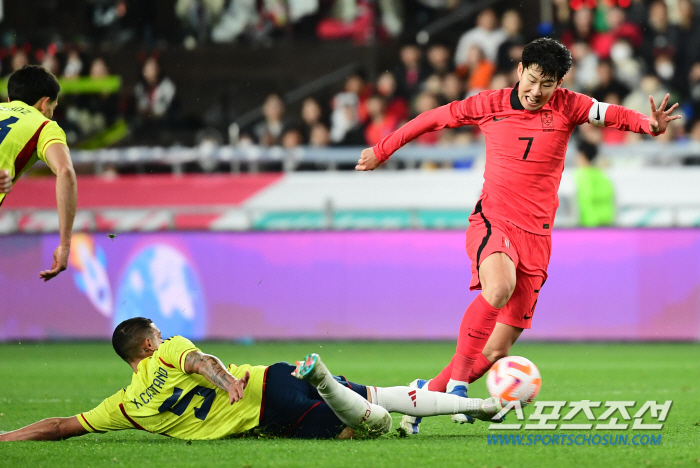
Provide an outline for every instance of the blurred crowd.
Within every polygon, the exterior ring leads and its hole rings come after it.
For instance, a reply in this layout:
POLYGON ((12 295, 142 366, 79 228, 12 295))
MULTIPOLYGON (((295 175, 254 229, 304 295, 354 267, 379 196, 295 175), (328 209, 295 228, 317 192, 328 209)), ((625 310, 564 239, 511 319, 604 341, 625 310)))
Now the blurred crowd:
MULTIPOLYGON (((459 100, 484 90, 508 87, 517 82, 517 67, 524 45, 536 37, 523 32, 523 21, 518 10, 509 9, 500 14, 489 8, 479 13, 474 27, 464 32, 455 47, 439 42, 423 47, 410 43, 403 46, 395 64, 371 81, 360 72, 348 77, 342 90, 327 103, 310 96, 304 101, 299 115, 286 115, 284 102, 278 94, 270 94, 263 104, 265 119, 241 134, 239 144, 280 145, 289 148, 298 145, 325 146, 370 146, 418 114, 454 100, 459 100)), ((548 35, 559 39, 571 50, 574 64, 564 80, 563 87, 590 95, 600 101, 621 105, 648 114, 650 94, 659 103, 667 92, 671 94, 671 102, 679 102, 684 124, 672 125, 667 133, 659 137, 662 141, 690 139, 700 141, 700 26, 696 6, 692 0, 657 0, 647 3, 635 0, 625 8, 617 4, 588 8, 586 3, 555 0, 555 23, 538 25, 538 35, 548 35)), ((477 128, 468 127, 460 129, 446 129, 421 136, 415 143, 420 145, 469 143, 481 137, 477 128)), ((585 139, 595 143, 620 144, 640 140, 642 136, 611 129, 596 129, 586 125, 582 130, 585 139)))
MULTIPOLYGON (((542 34, 560 39, 571 51, 575 64, 564 80, 564 86, 602 101, 649 113, 648 95, 660 101, 665 93, 671 93, 671 102, 681 103, 682 125, 672 125, 662 140, 700 139, 700 7, 695 0, 553 0, 553 23, 525 24, 519 10, 484 9, 476 16, 473 26, 462 32, 457 41, 435 41, 420 46, 407 41, 393 63, 385 63, 385 70, 371 76, 360 70, 347 77, 337 93, 312 95, 290 107, 279 93, 269 94, 261 104, 264 117, 253 125, 229 131, 230 144, 293 147, 371 146, 417 114, 488 89, 510 87, 517 81, 516 70, 524 45, 542 34)), ((348 40, 360 45, 375 41, 397 41, 408 25, 408 9, 414 29, 461 5, 462 0, 246 0, 178 0, 168 6, 179 23, 175 37, 187 48, 213 42, 247 41, 256 44, 275 39, 275 35, 313 36, 314 40, 348 40)), ((136 85, 118 91, 63 95, 55 117, 69 135, 69 143, 110 144, 125 136, 127 144, 168 145, 182 128, 197 129, 198 123, 180 116, 177 81, 162 73, 157 53, 141 54, 133 66, 141 67, 136 85), (123 134, 118 138, 103 137, 110 132, 123 134)), ((164 4, 155 0, 95 0, 88 3, 92 46, 77 41, 73 45, 56 40, 41 48, 13 43, 7 34, 1 38, 0 69, 3 77, 26 63, 40 63, 63 80, 85 77, 99 79, 124 70, 112 70, 99 50, 121 44, 169 40, 158 29, 155 18, 164 4)), ((477 128, 469 128, 447 129, 421 136, 416 145, 461 145, 482 138, 477 128)), ((589 141, 621 145, 643 137, 610 129, 581 128, 589 141)), ((221 132, 203 131, 201 140, 216 144, 227 143, 221 132)))
MULTIPOLYGON (((141 55, 135 65, 140 68, 139 78, 133 88, 112 90, 108 87, 100 92, 99 85, 91 91, 62 92, 53 117, 64 130, 69 144, 92 148, 108 145, 117 142, 108 135, 117 133, 119 142, 129 133, 129 141, 147 141, 152 144, 169 144, 164 135, 176 131, 179 124, 176 89, 174 82, 162 73, 157 55, 141 55), (158 136, 163 136, 160 142, 158 136)), ((110 77, 112 73, 106 59, 99 55, 91 57, 78 48, 68 47, 60 51, 53 45, 44 50, 32 51, 28 49, 11 48, 9 65, 6 69, 5 78, 24 65, 36 63, 50 71, 66 85, 73 80, 88 80, 99 83, 110 77)))

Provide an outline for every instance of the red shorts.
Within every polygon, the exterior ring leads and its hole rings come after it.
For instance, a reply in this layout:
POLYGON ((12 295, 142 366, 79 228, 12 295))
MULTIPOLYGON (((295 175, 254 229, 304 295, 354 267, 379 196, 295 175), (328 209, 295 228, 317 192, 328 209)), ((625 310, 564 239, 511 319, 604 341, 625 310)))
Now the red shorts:
POLYGON ((469 217, 470 223, 466 233, 466 249, 471 261, 472 278, 470 284, 470 290, 481 289, 478 270, 482 261, 494 252, 502 252, 509 256, 516 266, 516 286, 510 299, 500 312, 498 322, 525 329, 531 328, 532 319, 540 290, 547 278, 547 269, 551 254, 551 236, 534 234, 524 230, 508 222, 484 217, 483 213, 476 212, 469 217))

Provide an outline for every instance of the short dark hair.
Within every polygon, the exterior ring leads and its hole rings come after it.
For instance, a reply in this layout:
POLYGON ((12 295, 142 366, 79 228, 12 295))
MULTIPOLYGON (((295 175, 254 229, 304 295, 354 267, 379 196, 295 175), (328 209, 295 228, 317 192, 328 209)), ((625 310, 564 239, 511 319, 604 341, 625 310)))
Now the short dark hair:
POLYGON ((152 326, 153 322, 149 318, 135 317, 124 321, 119 324, 114 331, 112 339, 112 344, 115 351, 122 359, 128 363, 139 355, 139 348, 145 338, 151 337, 154 330, 152 326))
POLYGON ((579 152, 583 154, 583 155, 589 162, 593 162, 596 158, 598 154, 598 147, 594 144, 585 140, 580 140, 577 146, 579 152))
POLYGON ((41 98, 48 97, 51 102, 56 100, 60 91, 60 86, 54 75, 42 67, 37 65, 25 65, 11 75, 8 81, 8 96, 11 102, 17 100, 29 105, 35 105, 41 98))
POLYGON ((544 77, 553 78, 558 82, 569 71, 572 65, 572 59, 570 51, 562 44, 554 39, 544 37, 533 40, 523 48, 522 59, 523 68, 527 68, 534 65, 540 69, 544 77))

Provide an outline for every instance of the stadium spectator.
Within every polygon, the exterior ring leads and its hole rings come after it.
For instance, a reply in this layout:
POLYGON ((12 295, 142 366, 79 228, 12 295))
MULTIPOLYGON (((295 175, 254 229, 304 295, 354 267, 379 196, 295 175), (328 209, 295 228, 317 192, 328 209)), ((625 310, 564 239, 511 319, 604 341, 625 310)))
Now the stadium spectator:
POLYGON ((681 35, 680 30, 676 25, 670 24, 668 16, 668 8, 663 0, 655 0, 649 6, 647 23, 643 43, 641 49, 641 55, 644 60, 648 70, 655 70, 655 58, 662 53, 670 56, 673 63, 676 58, 676 53, 680 44, 681 35))
POLYGON ((167 77, 163 76, 158 60, 154 57, 150 57, 145 60, 142 70, 140 80, 135 87, 134 92, 136 100, 136 104, 139 114, 149 119, 157 119, 164 118, 171 109, 174 103, 176 91, 175 84, 167 77))
POLYGON ((366 144, 373 145, 377 143, 383 138, 398 128, 400 122, 395 114, 389 114, 386 98, 377 94, 369 98, 368 105, 369 120, 367 123, 364 134, 366 144))
POLYGON ((639 87, 634 89, 623 101, 623 106, 629 109, 635 110, 639 112, 646 110, 649 106, 649 96, 652 96, 655 100, 669 92, 655 75, 651 74, 647 74, 641 79, 639 87))
POLYGON ((477 93, 487 88, 495 69, 495 65, 485 57, 481 49, 476 45, 472 45, 467 52, 467 60, 457 68, 456 73, 466 79, 467 83, 467 94, 469 95, 477 93))
POLYGON ((611 92, 618 96, 618 100, 624 99, 630 93, 630 88, 615 77, 612 62, 608 59, 603 59, 598 62, 597 69, 598 84, 591 92, 591 96, 597 100, 603 102, 610 102, 605 99, 611 92))
POLYGON ((627 86, 632 89, 636 88, 639 84, 642 74, 642 64, 634 55, 634 51, 630 42, 626 39, 617 39, 611 49, 611 58, 615 71, 615 76, 623 83, 627 86))
POLYGON ((364 128, 358 116, 358 98, 356 94, 352 92, 344 92, 338 94, 334 97, 332 107, 330 136, 333 144, 340 146, 360 146, 365 144, 364 132, 364 128))
POLYGON ((600 168, 595 165, 595 161, 598 155, 598 145, 583 140, 578 143, 578 150, 576 159, 577 167, 575 174, 576 191, 579 219, 579 226, 587 227, 608 226, 613 225, 615 218, 615 194, 611 180, 600 168))
POLYGON ((258 144, 267 147, 281 144, 281 138, 284 132, 286 125, 284 118, 285 112, 285 105, 278 93, 273 93, 268 95, 263 105, 264 120, 253 127, 253 135, 258 144))
POLYGON ((325 40, 343 39, 348 38, 357 44, 368 44, 376 37, 397 37, 403 29, 403 21, 400 13, 401 5, 398 0, 336 0, 333 4, 329 17, 324 18, 317 24, 317 33, 319 38, 325 40), (375 21, 379 15, 380 21, 375 21))
MULTIPOLYGON (((219 0, 208 0, 204 1, 192 0, 177 0, 175 4, 175 12, 189 34, 200 43, 204 43, 207 39, 210 29, 223 14, 225 1, 219 0)), ((231 2, 232 7, 236 12, 245 11, 253 6, 252 2, 240 1, 238 2, 231 2)), ((229 41, 236 37, 235 31, 228 38, 229 41)), ((239 22, 244 27, 248 25, 246 21, 239 22)), ((212 38, 215 36, 212 31, 212 38)), ((226 25, 231 24, 226 21, 226 25)))
POLYGON ((308 97, 303 101, 301 111, 302 129, 304 138, 304 142, 308 143, 310 139, 310 135, 313 127, 317 124, 324 122, 323 111, 318 101, 312 97, 308 97))
MULTIPOLYGON (((437 96, 429 91, 424 91, 415 98, 414 109, 412 113, 414 117, 424 112, 437 108, 440 104, 437 96)), ((424 133, 415 140, 416 144, 423 145, 432 145, 437 144, 440 140, 441 135, 445 132, 445 128, 437 131, 424 133)))
POLYGON ((88 2, 89 14, 92 19, 93 30, 91 35, 97 44, 104 46, 121 46, 131 40, 134 36, 134 22, 138 19, 132 14, 130 1, 125 0, 96 0, 88 2))
POLYGON ((587 7, 583 7, 573 13, 570 26, 561 33, 561 41, 567 48, 571 48, 576 41, 585 41, 597 54, 598 52, 595 46, 597 39, 597 34, 594 29, 594 20, 593 11, 587 7))
POLYGON ((520 13, 514 9, 509 9, 502 15, 501 26, 506 35, 505 41, 499 46, 495 63, 498 71, 509 71, 519 63, 526 40, 522 32, 522 19, 520 13))
POLYGON ((429 69, 422 64, 422 51, 417 45, 411 44, 403 45, 400 51, 400 63, 393 70, 397 86, 396 94, 408 99, 416 93, 421 83, 428 77, 429 69))
POLYGON ((513 82, 509 74, 505 73, 497 73, 493 75, 488 87, 488 89, 493 90, 501 89, 506 88, 512 86, 513 82))
MULTIPOLYGON (((383 72, 377 80, 376 90, 377 94, 384 98, 386 107, 385 111, 388 117, 396 123, 404 122, 408 117, 409 110, 407 100, 402 96, 398 94, 396 79, 392 73, 388 72, 383 72)), ((369 109, 369 102, 367 104, 368 108, 369 120, 373 118, 369 109)))
POLYGON ((479 13, 476 22, 476 26, 462 35, 457 45, 454 57, 455 62, 455 66, 460 66, 466 62, 469 49, 473 45, 479 46, 487 59, 493 63, 496 63, 498 50, 500 46, 507 38, 507 33, 503 30, 498 28, 498 19, 494 10, 490 8, 488 8, 479 13))
POLYGON ((700 118, 700 60, 691 65, 688 75, 688 98, 693 120, 697 122, 700 118))
POLYGON ((460 76, 455 73, 450 73, 443 78, 442 85, 442 96, 446 102, 450 102, 463 99, 466 97, 466 88, 464 82, 460 76))
POLYGON ((689 0, 680 0, 678 4, 679 12, 679 16, 680 44, 676 63, 679 76, 686 77, 692 64, 700 58, 700 20, 696 14, 694 3, 689 0))
MULTIPOLYGON (((84 140, 95 136, 103 132, 121 118, 119 95, 115 93, 97 93, 93 94, 82 94, 73 97, 71 104, 67 104, 66 118, 80 131, 80 139, 84 140)), ((96 57, 91 64, 89 77, 96 80, 103 79, 110 75, 105 60, 101 57, 96 57)))
POLYGON ((30 64, 29 58, 26 52, 20 49, 16 51, 12 57, 11 61, 11 65, 10 72, 11 73, 20 69, 26 65, 30 64))
POLYGON ((73 49, 68 52, 63 72, 63 77, 68 78, 75 78, 80 76, 83 72, 83 62, 81 57, 78 51, 73 49))
POLYGON ((452 71, 452 68, 450 60, 451 56, 451 52, 449 48, 443 44, 433 44, 428 48, 426 56, 427 58, 430 75, 437 75, 441 77, 452 71))
POLYGON ((134 129, 134 137, 138 140, 158 141, 162 145, 173 123, 176 121, 175 108, 176 87, 172 80, 162 74, 157 58, 151 56, 146 59, 143 65, 140 79, 134 88, 134 97, 137 115, 132 122, 134 129))
POLYGON ((303 145, 304 141, 302 132, 299 128, 295 127, 291 127, 285 130, 281 138, 281 146, 286 149, 289 150, 297 148, 303 145))
POLYGON ((597 51, 601 59, 609 59, 611 49, 616 40, 622 38, 628 40, 636 51, 641 47, 643 38, 640 26, 627 20, 626 14, 625 10, 616 5, 609 7, 606 15, 606 19, 608 31, 603 33, 599 33, 598 42, 599 46, 597 51))
MULTIPOLYGON (((204 18, 197 8, 198 1, 190 0, 178 0, 176 7, 177 14, 183 22, 195 31, 200 31, 196 34, 201 37, 207 23, 212 22, 211 39, 214 43, 231 42, 253 27, 259 19, 255 1, 251 0, 230 1, 227 7, 219 12, 221 16, 216 19, 215 11, 209 7, 204 18)), ((219 3, 223 4, 223 2, 203 2, 207 3, 219 3)))
POLYGON ((55 76, 61 76, 60 70, 61 66, 60 62, 55 54, 45 54, 41 62, 41 66, 51 73, 55 76))
POLYGON ((586 41, 577 40, 570 49, 576 67, 576 71, 574 75, 575 89, 588 92, 594 88, 598 84, 599 78, 597 73, 598 57, 591 49, 586 41))
MULTIPOLYGON (((367 119, 366 101, 372 95, 374 88, 372 84, 367 82, 366 78, 362 72, 354 72, 346 78, 343 89, 339 94, 348 93, 355 95, 356 99, 357 113, 359 120, 363 122, 367 119)), ((335 100, 335 96, 332 101, 333 103, 335 100)))
POLYGON ((329 147, 331 143, 330 134, 328 127, 323 123, 319 122, 319 123, 314 124, 311 128, 309 140, 309 146, 320 148, 323 147, 329 147))

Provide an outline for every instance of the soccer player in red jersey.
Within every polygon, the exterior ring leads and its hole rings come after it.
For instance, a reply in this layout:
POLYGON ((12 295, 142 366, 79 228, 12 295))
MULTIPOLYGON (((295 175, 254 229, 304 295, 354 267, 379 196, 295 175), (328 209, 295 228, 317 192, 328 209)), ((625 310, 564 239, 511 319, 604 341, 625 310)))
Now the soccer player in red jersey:
MULTIPOLYGON (((664 132, 671 121, 681 117, 671 115, 677 104, 666 110, 667 94, 658 109, 650 95, 650 117, 621 106, 599 102, 585 95, 561 88, 562 79, 572 65, 571 53, 560 43, 547 37, 533 40, 524 49, 518 69, 519 82, 512 88, 485 91, 461 101, 456 101, 421 114, 370 148, 363 150, 355 170, 374 170, 398 149, 426 132, 477 124, 485 136, 486 160, 482 193, 469 220, 466 247, 471 263, 472 276, 470 290, 482 290, 465 311, 461 323, 455 353, 449 365, 437 376, 428 382, 417 380, 412 385, 421 388, 427 383, 429 390, 454 393, 466 396, 468 384, 481 377, 497 359, 505 356, 524 330, 530 328, 539 293, 547 278, 547 269, 551 252, 551 231, 558 202, 558 191, 568 142, 575 127, 587 123, 656 136, 664 132)), ((419 420, 409 420, 402 425, 410 432, 417 433, 419 420)))

